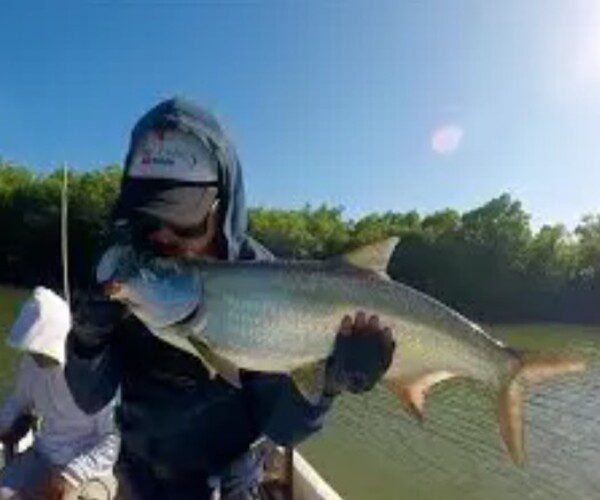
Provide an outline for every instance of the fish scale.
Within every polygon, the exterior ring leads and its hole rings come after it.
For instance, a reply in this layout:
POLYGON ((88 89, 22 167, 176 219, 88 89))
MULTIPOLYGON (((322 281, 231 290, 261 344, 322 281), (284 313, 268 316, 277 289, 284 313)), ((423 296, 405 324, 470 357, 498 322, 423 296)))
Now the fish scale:
MULTIPOLYGON (((286 353, 293 345, 293 352, 303 358, 308 355, 315 361, 322 359, 330 353, 341 318, 360 309, 380 315, 382 324, 390 324, 399 347, 397 365, 390 370, 389 376, 415 377, 426 371, 435 371, 443 366, 461 371, 463 375, 494 382, 496 370, 489 370, 494 362, 508 365, 509 354, 486 340, 472 323, 451 312, 444 322, 454 327, 450 335, 440 335, 433 315, 428 314, 427 310, 432 304, 419 308, 415 306, 418 292, 402 288, 396 283, 373 278, 370 274, 357 271, 340 273, 326 265, 309 265, 288 270, 283 265, 260 264, 249 265, 215 265, 201 271, 206 297, 207 325, 203 335, 217 352, 233 347, 265 351, 271 349, 278 353, 286 353), (399 313, 392 313, 393 305, 400 303, 409 304, 399 313), (481 342, 486 349, 474 348, 481 342)), ((255 356, 258 366, 245 366, 250 369, 266 369, 259 357, 255 356)), ((296 366, 289 364, 286 371, 290 371, 296 366)), ((279 363, 272 371, 282 370, 279 363)), ((243 356, 248 359, 249 351, 243 356)))

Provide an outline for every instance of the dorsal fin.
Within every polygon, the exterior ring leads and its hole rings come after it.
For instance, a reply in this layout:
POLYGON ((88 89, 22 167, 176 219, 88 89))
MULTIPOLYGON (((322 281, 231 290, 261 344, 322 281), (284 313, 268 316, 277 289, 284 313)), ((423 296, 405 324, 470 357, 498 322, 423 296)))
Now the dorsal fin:
POLYGON ((335 258, 333 262, 339 262, 349 264, 355 267, 376 272, 380 274, 385 273, 390 259, 395 248, 399 241, 399 237, 391 237, 356 249, 335 258))

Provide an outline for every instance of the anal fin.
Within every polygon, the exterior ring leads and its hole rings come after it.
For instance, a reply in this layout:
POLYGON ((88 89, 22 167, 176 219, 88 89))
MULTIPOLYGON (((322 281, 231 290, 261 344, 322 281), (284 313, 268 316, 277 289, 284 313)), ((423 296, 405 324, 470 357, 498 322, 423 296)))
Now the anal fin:
POLYGON ((424 418, 424 409, 426 397, 430 389, 435 385, 449 379, 457 377, 458 374, 448 371, 441 370, 427 373, 411 379, 391 379, 386 381, 386 385, 393 393, 397 395, 407 412, 416 418, 421 422, 424 418))

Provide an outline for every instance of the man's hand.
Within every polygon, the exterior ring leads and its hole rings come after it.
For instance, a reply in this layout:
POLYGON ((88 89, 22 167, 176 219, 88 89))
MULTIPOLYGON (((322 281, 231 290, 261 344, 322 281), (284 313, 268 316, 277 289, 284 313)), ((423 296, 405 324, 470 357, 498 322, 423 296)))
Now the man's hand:
POLYGON ((345 316, 342 320, 335 344, 334 350, 328 365, 327 372, 326 392, 336 394, 344 390, 354 393, 358 393, 370 390, 380 379, 390 366, 395 348, 395 343, 389 328, 381 326, 377 316, 366 317, 364 312, 358 311, 353 321, 350 316, 345 316))
POLYGON ((126 312, 125 307, 121 304, 108 298, 101 292, 96 291, 93 293, 82 294, 74 298, 73 313, 73 329, 76 330, 78 338, 87 345, 92 346, 107 340, 112 333, 115 327, 122 319, 126 312))

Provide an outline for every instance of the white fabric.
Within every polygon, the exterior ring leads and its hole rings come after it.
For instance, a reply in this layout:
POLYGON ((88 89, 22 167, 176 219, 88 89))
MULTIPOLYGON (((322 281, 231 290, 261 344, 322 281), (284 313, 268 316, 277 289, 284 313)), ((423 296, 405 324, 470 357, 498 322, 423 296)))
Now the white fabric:
POLYGON ((19 350, 44 354, 58 361, 63 366, 65 362, 65 345, 67 335, 71 328, 72 320, 69 307, 63 299, 50 290, 42 287, 36 287, 32 297, 26 301, 21 310, 17 319, 11 328, 7 341, 10 346, 19 350))
POLYGON ((5 401, 0 411, 0 433, 6 431, 20 414, 28 411, 41 418, 41 426, 35 437, 33 447, 55 465, 62 468, 66 478, 76 483, 83 482, 111 471, 117 457, 119 448, 119 439, 115 429, 113 417, 113 404, 109 405, 92 417, 81 411, 73 400, 65 379, 62 366, 41 369, 29 355, 25 355, 21 363, 14 391, 5 401))
POLYGON ((201 141, 195 136, 176 130, 168 131, 150 131, 137 144, 127 175, 133 178, 146 178, 178 180, 188 182, 214 182, 218 180, 217 166, 215 160, 201 141))

